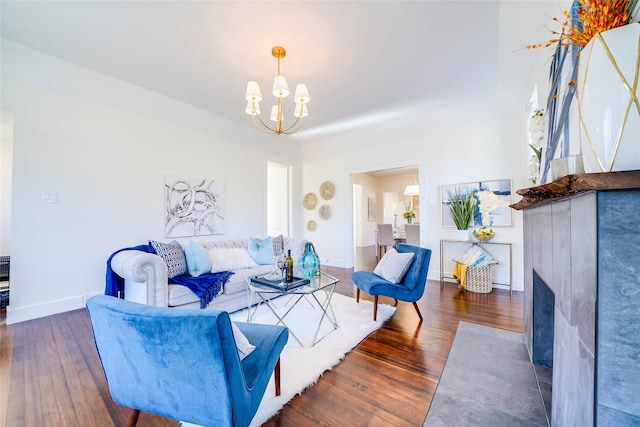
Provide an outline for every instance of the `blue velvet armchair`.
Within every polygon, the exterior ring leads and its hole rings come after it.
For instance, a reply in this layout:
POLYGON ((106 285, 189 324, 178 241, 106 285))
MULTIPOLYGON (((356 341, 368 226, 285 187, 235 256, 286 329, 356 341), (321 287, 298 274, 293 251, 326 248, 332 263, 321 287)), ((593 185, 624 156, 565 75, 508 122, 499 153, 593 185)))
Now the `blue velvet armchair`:
POLYGON ((432 250, 416 246, 405 244, 398 244, 395 249, 400 253, 414 252, 414 256, 409 269, 400 283, 393 283, 369 271, 357 271, 352 274, 352 280, 357 287, 356 300, 359 303, 360 293, 361 289, 374 297, 374 306, 373 319, 377 320, 377 311, 378 299, 380 295, 390 297, 398 301, 412 302, 421 322, 423 318, 418 307, 417 302, 422 296, 424 292, 431 255, 432 250))
POLYGON ((278 326, 241 323, 236 324, 256 349, 241 361, 239 357, 228 312, 223 311, 178 309, 143 305, 103 295, 89 298, 87 305, 97 349, 112 397, 117 404, 132 408, 128 426, 136 425, 140 410, 187 422, 208 426, 248 426, 254 416, 262 399, 272 373, 275 369, 276 394, 279 394, 279 357, 288 339, 288 329, 278 326))

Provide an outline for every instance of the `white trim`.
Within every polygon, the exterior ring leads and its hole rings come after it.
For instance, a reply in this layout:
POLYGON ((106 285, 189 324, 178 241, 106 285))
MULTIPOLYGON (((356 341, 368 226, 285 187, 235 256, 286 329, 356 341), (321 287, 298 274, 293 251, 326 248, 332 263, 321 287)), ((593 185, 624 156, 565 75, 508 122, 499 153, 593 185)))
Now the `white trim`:
POLYGON ((80 309, 84 308, 87 299, 91 296, 101 294, 99 293, 94 293, 96 294, 76 296, 71 298, 61 299, 40 304, 23 307, 16 309, 12 309, 10 304, 7 308, 7 316, 6 321, 7 325, 35 319, 68 311, 80 309))

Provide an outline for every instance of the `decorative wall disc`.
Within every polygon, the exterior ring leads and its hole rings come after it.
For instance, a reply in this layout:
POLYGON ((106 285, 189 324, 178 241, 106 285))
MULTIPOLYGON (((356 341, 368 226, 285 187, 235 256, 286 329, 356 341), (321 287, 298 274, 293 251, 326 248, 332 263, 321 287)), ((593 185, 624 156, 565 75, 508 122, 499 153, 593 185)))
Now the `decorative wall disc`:
POLYGON ((304 197, 303 201, 303 205, 307 210, 311 210, 314 209, 317 203, 317 196, 313 193, 307 193, 304 197))
POLYGON ((317 226, 317 224, 315 220, 309 220, 307 223, 307 230, 312 232, 316 230, 317 226))
POLYGON ((320 196, 325 200, 329 200, 334 196, 335 188, 333 183, 329 181, 324 181, 320 186, 320 196))
POLYGON ((319 209, 319 217, 324 220, 326 220, 330 217, 331 213, 331 210, 329 206, 327 205, 321 205, 319 209))

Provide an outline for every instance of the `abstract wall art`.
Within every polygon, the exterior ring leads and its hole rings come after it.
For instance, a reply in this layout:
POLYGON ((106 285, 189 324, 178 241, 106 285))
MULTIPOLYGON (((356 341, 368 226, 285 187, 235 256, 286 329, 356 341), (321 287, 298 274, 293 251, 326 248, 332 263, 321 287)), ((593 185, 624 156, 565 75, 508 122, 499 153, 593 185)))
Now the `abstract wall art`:
POLYGON ((225 233, 224 198, 224 182, 203 178, 188 178, 164 175, 165 217, 165 237, 176 237, 221 234, 225 233))
POLYGON ((442 227, 455 227, 449 207, 449 194, 453 194, 456 190, 464 192, 471 192, 476 200, 474 218, 470 227, 508 227, 512 225, 512 211, 509 206, 512 202, 511 179, 482 181, 458 184, 446 185, 441 186, 442 216, 442 227))

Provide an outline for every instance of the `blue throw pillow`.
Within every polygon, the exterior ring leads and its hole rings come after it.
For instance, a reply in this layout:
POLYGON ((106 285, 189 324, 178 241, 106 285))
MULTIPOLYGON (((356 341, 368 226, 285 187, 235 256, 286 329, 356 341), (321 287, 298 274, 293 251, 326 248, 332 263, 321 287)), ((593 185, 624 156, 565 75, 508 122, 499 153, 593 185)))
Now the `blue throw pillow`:
POLYGON ((272 264, 273 260, 274 253, 272 239, 271 237, 268 237, 261 242, 259 242, 250 236, 248 244, 248 251, 250 255, 257 264, 262 265, 267 265, 272 264))
POLYGON ((212 266, 208 251, 193 241, 189 241, 184 250, 187 265, 187 269, 190 275, 194 277, 197 277, 203 274, 210 272, 212 266))

